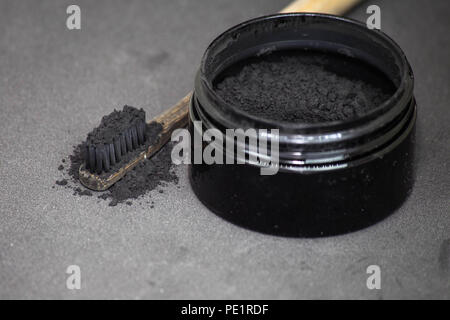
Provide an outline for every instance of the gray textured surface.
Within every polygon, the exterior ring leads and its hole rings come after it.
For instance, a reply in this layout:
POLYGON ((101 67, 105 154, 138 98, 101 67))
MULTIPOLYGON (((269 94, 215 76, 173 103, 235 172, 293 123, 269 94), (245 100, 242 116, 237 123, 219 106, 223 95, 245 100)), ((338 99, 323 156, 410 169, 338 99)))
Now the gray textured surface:
MULTIPOLYGON (((149 116, 154 116, 175 102, 191 89, 194 75, 203 51, 212 38, 226 28, 248 18, 277 11, 288 1, 255 1, 142 1, 76 1, 82 8, 82 31, 68 31, 65 27, 65 8, 73 1, 0 1, 0 298, 370 298, 450 298, 449 140, 450 60, 449 23, 450 6, 448 1, 377 1, 382 10, 382 29, 394 38, 406 52, 416 76, 416 97, 419 105, 418 128, 418 164, 417 181, 412 195, 398 212, 375 226, 352 234, 322 239, 287 239, 268 236, 241 229, 218 218, 201 205, 190 189, 184 167, 177 168, 181 189, 169 184, 164 195, 154 191, 144 197, 155 201, 155 210, 142 205, 109 207, 95 197, 75 197, 68 189, 52 187, 61 174, 56 168, 60 162, 97 122, 114 107, 128 104, 143 107, 149 116), (67 265, 79 264, 82 274, 82 290, 69 292, 65 286, 67 265), (366 288, 366 266, 377 263, 382 268, 382 289, 371 291, 366 288)), ((365 6, 353 10, 350 17, 366 20, 365 6)))

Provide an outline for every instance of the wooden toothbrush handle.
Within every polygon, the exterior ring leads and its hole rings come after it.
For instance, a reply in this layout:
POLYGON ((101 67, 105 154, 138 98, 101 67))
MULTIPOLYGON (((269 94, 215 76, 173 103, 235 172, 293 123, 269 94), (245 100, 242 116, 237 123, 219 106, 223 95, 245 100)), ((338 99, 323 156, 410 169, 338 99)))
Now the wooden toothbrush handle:
POLYGON ((178 128, 184 127, 188 122, 188 116, 189 104, 192 92, 190 92, 173 106, 169 109, 165 111, 165 112, 154 118, 152 120, 160 123, 163 127, 163 131, 173 131, 173 129, 178 128))
POLYGON ((302 12, 312 12, 339 15, 343 14, 357 4, 361 0, 296 0, 291 3, 279 12, 281 13, 302 12))
POLYGON ((156 121, 162 125, 162 132, 159 134, 160 138, 159 142, 156 144, 151 146, 147 152, 147 156, 151 156, 155 152, 160 149, 162 145, 163 145, 169 141, 174 130, 180 128, 184 128, 188 124, 189 114, 189 105, 192 94, 192 92, 190 92, 173 106, 169 109, 164 112, 151 120, 151 122, 156 121))

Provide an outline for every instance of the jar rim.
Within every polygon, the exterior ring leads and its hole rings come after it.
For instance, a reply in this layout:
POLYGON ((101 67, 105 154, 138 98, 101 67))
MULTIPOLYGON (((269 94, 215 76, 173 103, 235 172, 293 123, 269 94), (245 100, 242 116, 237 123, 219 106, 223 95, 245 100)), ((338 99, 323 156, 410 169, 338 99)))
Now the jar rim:
POLYGON ((382 31, 378 30, 369 30, 366 25, 356 20, 327 14, 313 13, 283 13, 263 16, 246 21, 228 29, 214 39, 207 48, 202 58, 197 79, 200 81, 203 88, 208 91, 208 95, 212 95, 218 103, 229 107, 229 111, 250 122, 259 123, 267 128, 278 127, 284 131, 309 132, 313 132, 318 130, 322 132, 332 132, 347 127, 354 127, 363 122, 377 117, 378 115, 385 114, 393 107, 400 105, 397 102, 406 96, 409 101, 413 93, 414 80, 413 73, 405 55, 402 50, 395 41, 382 31), (399 85, 396 85, 396 90, 389 98, 380 105, 361 116, 344 120, 326 121, 315 123, 296 122, 263 118, 258 116, 244 111, 240 108, 224 101, 220 96, 216 95, 213 86, 213 79, 206 75, 206 66, 211 56, 213 49, 219 46, 234 34, 238 33, 243 29, 256 23, 279 19, 287 17, 301 19, 307 24, 311 18, 315 22, 327 21, 333 23, 342 23, 350 25, 356 29, 367 33, 367 35, 391 47, 400 63, 399 68, 401 71, 399 85))

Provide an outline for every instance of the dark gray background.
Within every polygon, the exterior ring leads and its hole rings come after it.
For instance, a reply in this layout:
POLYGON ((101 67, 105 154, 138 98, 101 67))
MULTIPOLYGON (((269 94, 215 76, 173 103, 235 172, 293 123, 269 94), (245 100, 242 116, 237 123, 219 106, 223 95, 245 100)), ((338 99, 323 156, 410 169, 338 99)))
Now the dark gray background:
POLYGON ((133 206, 122 205, 112 208, 95 197, 76 197, 66 188, 51 189, 55 181, 63 176, 56 167, 99 121, 102 116, 125 104, 143 107, 149 118, 168 108, 192 88, 194 75, 205 47, 220 32, 248 18, 276 12, 289 2, 272 0, 170 1, 0 1, 0 298, 338 298, 450 298, 449 140, 450 136, 449 89, 450 78, 449 1, 403 0, 366 2, 348 15, 365 22, 367 5, 377 3, 382 9, 382 29, 396 40, 409 58, 416 77, 415 93, 418 105, 417 181, 411 197, 394 215, 370 228, 343 236, 319 239, 288 239, 264 235, 241 229, 215 216, 196 199, 187 181, 185 167, 178 167, 179 187, 168 185, 164 194, 154 191, 143 198, 155 200, 155 210, 134 202, 133 206), (78 3, 82 11, 82 31, 70 31, 65 28, 66 6, 78 3), (65 287, 67 265, 79 264, 82 275, 82 290, 70 291, 65 287), (382 271, 382 290, 366 289, 366 266, 378 264, 382 271))

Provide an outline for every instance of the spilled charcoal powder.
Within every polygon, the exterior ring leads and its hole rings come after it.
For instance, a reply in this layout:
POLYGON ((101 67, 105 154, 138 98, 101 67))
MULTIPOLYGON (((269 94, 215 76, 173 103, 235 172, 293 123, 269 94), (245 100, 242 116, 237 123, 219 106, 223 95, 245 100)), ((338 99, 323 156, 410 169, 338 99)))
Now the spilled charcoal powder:
POLYGON ((68 184, 67 180, 65 179, 61 179, 63 180, 57 180, 56 183, 57 185, 64 186, 68 184))
POLYGON ((114 206, 118 203, 125 202, 130 199, 135 199, 151 190, 153 190, 159 186, 164 186, 166 182, 178 183, 178 178, 172 169, 171 150, 171 145, 166 145, 154 156, 138 164, 132 171, 128 173, 99 198, 106 199, 111 199, 110 206, 114 206))
POLYGON ((333 53, 304 50, 289 50, 274 52, 245 59, 229 67, 218 76, 214 82, 214 89, 224 101, 252 115, 267 119, 300 123, 316 123, 352 119, 362 116, 377 107, 389 98, 395 91, 395 87, 391 81, 377 69, 356 59, 333 53))
MULTIPOLYGON (((97 195, 99 199, 108 200, 110 206, 115 206, 120 203, 124 203, 127 205, 132 205, 132 199, 136 199, 150 191, 158 187, 162 187, 169 183, 178 183, 178 178, 174 170, 171 158, 171 153, 172 145, 169 143, 150 159, 145 160, 139 164, 131 171, 107 190, 102 192, 94 192, 87 189, 79 183, 79 167, 84 161, 84 151, 86 147, 87 141, 94 141, 98 143, 107 141, 126 128, 137 119, 145 119, 145 112, 129 106, 125 106, 122 111, 116 111, 102 118, 100 125, 89 133, 86 141, 74 146, 72 153, 69 157, 69 161, 67 172, 71 179, 71 184, 65 179, 56 182, 56 184, 64 186, 73 190, 75 196, 90 196, 97 195)), ((102 173, 102 175, 106 175, 118 168, 142 151, 146 149, 148 145, 156 140, 161 130, 161 125, 155 122, 146 125, 146 134, 147 138, 146 143, 133 152, 130 152, 123 156, 121 162, 112 167, 109 173, 102 173)), ((151 207, 153 208, 155 202, 151 201, 151 207)), ((62 159, 63 164, 66 160, 62 159)))

